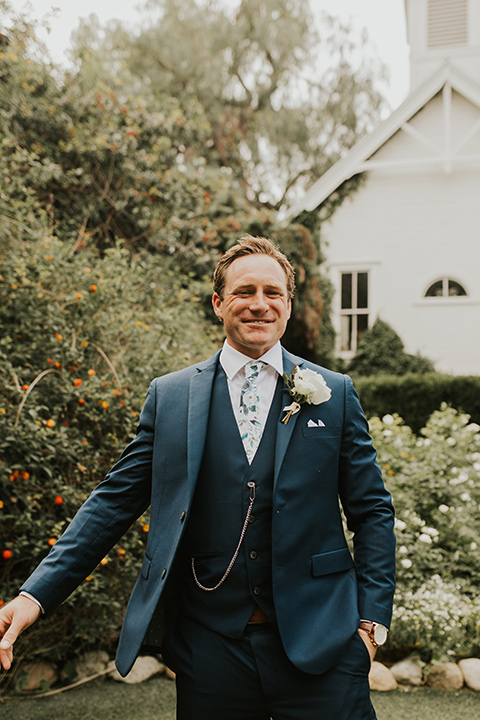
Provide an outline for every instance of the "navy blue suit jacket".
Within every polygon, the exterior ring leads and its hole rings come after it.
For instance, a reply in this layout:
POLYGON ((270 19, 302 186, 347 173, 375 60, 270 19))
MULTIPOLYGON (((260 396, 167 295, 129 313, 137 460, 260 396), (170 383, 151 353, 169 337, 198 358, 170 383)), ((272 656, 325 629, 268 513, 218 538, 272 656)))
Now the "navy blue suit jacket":
MULTIPOLYGON (((280 635, 289 659, 301 670, 311 673, 322 673, 337 662, 362 617, 389 626, 394 593, 394 555, 393 508, 382 479, 358 397, 348 376, 337 374, 302 360, 284 351, 284 371, 290 374, 295 364, 321 372, 332 392, 330 400, 317 406, 307 404, 285 424, 277 422, 274 479, 272 543, 273 596, 280 635), (339 498, 354 539, 354 558, 348 549, 339 508, 339 498), (322 427, 309 427, 308 420, 323 421, 322 427)), ((179 543, 188 519, 205 442, 210 399, 219 353, 209 360, 152 381, 139 422, 137 435, 76 515, 72 523, 22 588, 38 599, 49 613, 78 586, 140 515, 151 505, 150 533, 142 567, 127 608, 117 654, 117 667, 122 674, 127 674, 142 646, 154 636, 161 643, 170 577, 179 543)), ((284 406, 292 401, 285 388, 284 406)))

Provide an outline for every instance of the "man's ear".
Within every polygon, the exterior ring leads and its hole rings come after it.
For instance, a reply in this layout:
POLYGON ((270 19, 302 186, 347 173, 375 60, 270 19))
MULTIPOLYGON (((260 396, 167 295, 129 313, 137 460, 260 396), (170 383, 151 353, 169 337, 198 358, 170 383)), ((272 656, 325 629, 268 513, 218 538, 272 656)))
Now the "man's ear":
POLYGON ((222 308, 223 303, 219 295, 215 292, 212 297, 212 303, 214 311, 217 317, 221 320, 223 319, 222 308))

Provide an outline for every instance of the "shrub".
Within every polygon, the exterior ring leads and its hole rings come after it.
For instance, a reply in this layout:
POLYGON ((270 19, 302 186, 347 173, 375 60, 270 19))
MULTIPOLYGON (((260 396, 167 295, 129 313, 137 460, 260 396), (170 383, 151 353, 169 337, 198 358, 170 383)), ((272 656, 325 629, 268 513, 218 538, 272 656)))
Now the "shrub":
POLYGON ((372 418, 370 428, 386 484, 392 494, 396 512, 397 558, 397 590, 392 629, 389 647, 407 651, 414 646, 421 650, 425 660, 440 659, 448 651, 455 654, 467 654, 480 646, 480 607, 477 600, 480 578, 480 426, 470 422, 469 416, 444 405, 432 415, 421 435, 415 436, 397 415, 386 415, 382 419, 372 418), (431 592, 430 610, 424 617, 425 627, 420 627, 420 619, 428 603, 431 592), (462 622, 454 622, 457 614, 462 622))
MULTIPOLYGON (((74 251, 47 232, 38 231, 39 237, 22 243, 12 242, 4 256, 0 281, 0 465, 0 568, 1 604, 16 594, 21 583, 43 558, 86 497, 114 463, 133 434, 150 379, 209 355, 218 347, 220 338, 204 319, 201 309, 202 283, 190 281, 188 288, 170 267, 167 260, 145 255, 130 256, 122 247, 109 249, 102 258, 87 248, 74 251)), ((63 661, 83 647, 108 646, 117 638, 124 607, 135 579, 148 531, 148 514, 140 519, 57 613, 40 623, 18 644, 17 659, 41 654, 63 661)))
POLYGON ((380 374, 401 375, 408 373, 420 373, 431 372, 435 369, 431 361, 418 355, 412 355, 405 352, 404 345, 401 339, 392 327, 378 318, 372 327, 368 329, 360 340, 354 357, 348 366, 348 372, 355 375, 368 376, 380 374))
POLYGON ((470 657, 476 655, 480 648, 480 600, 462 594, 458 585, 446 582, 438 575, 433 575, 416 590, 400 590, 397 594, 391 630, 386 650, 394 651, 400 649, 403 654, 407 651, 418 652, 423 662, 451 660, 456 657, 470 657))
POLYGON ((435 373, 417 374, 410 373, 403 376, 380 375, 373 377, 360 377, 355 379, 355 385, 359 393, 363 407, 367 417, 381 416, 397 413, 416 433, 424 427, 432 413, 440 409, 443 402, 470 415, 473 420, 480 423, 480 376, 455 376, 435 373))

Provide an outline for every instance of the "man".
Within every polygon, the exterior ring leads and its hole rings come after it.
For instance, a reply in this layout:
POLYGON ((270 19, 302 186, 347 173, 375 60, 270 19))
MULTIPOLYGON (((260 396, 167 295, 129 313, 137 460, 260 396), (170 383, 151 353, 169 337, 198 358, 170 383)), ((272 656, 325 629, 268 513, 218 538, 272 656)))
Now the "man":
POLYGON ((75 517, 70 526, 22 588, 22 594, 0 612, 0 660, 7 669, 12 659, 11 643, 42 611, 51 612, 84 579, 137 517, 151 504, 150 532, 142 568, 127 609, 116 659, 120 673, 127 674, 142 646, 161 648, 165 661, 177 674, 177 718, 194 720, 366 720, 376 717, 369 699, 368 674, 376 645, 384 642, 391 615, 394 584, 393 509, 378 468, 363 414, 349 378, 312 365, 285 351, 280 344, 290 313, 295 278, 289 261, 268 239, 247 237, 223 255, 214 274, 213 308, 225 326, 226 341, 222 351, 207 361, 152 381, 140 419, 137 436, 75 517), (339 498, 354 538, 354 560, 345 540, 339 506, 339 498))

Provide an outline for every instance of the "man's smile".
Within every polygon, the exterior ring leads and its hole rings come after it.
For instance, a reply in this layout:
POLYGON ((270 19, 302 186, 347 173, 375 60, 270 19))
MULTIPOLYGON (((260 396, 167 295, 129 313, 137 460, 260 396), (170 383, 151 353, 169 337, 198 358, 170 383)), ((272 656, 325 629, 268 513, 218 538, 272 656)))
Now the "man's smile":
POLYGON ((241 321, 244 323, 263 324, 268 324, 274 322, 274 320, 268 320, 250 319, 246 319, 241 321))

